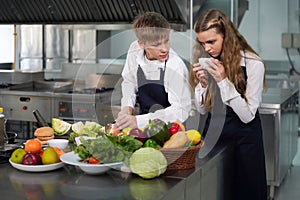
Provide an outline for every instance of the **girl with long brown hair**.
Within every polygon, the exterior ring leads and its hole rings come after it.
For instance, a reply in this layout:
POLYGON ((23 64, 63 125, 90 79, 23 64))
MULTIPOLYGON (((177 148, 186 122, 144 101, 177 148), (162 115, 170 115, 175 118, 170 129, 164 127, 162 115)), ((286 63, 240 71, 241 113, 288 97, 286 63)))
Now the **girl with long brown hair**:
POLYGON ((234 159, 234 191, 236 200, 267 200, 267 192, 265 160, 263 144, 261 123, 258 108, 261 102, 265 79, 265 67, 263 61, 247 42, 227 16, 219 10, 212 9, 204 12, 198 19, 195 24, 194 29, 197 37, 194 49, 195 54, 191 77, 191 83, 194 87, 195 93, 195 104, 198 111, 202 114, 209 113, 206 124, 203 131, 203 135, 205 135, 209 126, 214 126, 214 124, 210 124, 211 118, 211 112, 213 108, 216 93, 219 92, 222 103, 226 108, 225 122, 219 138, 220 142, 224 140, 231 140, 235 150, 234 159), (210 57, 206 62, 207 66, 199 64, 198 57, 210 57))

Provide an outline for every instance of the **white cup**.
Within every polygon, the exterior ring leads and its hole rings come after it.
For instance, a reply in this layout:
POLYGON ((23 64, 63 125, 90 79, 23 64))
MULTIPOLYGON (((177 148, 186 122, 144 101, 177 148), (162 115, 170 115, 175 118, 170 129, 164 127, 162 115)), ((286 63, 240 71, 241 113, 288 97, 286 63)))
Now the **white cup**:
POLYGON ((210 58, 199 58, 198 60, 200 65, 203 67, 209 67, 209 66, 206 62, 206 61, 210 61, 210 58))

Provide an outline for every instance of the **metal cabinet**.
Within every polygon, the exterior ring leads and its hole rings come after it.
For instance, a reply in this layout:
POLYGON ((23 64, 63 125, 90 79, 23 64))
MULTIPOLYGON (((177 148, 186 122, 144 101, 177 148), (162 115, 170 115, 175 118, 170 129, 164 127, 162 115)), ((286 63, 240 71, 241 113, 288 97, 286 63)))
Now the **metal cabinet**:
POLYGON ((267 93, 263 94, 263 102, 259 110, 261 117, 266 160, 267 178, 268 185, 270 186, 270 197, 274 197, 274 188, 279 186, 285 177, 292 164, 292 162, 296 154, 297 150, 298 122, 298 110, 297 106, 298 92, 297 90, 281 89, 269 88, 267 93))

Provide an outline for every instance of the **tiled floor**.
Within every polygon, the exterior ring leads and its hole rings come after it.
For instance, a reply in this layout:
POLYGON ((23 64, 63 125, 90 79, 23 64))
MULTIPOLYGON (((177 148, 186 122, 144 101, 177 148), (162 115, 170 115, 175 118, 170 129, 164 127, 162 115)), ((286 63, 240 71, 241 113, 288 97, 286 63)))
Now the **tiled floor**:
POLYGON ((295 157, 293 162, 293 166, 292 166, 290 171, 285 178, 280 186, 280 187, 275 190, 275 200, 299 200, 300 198, 300 137, 298 140, 298 152, 295 157))

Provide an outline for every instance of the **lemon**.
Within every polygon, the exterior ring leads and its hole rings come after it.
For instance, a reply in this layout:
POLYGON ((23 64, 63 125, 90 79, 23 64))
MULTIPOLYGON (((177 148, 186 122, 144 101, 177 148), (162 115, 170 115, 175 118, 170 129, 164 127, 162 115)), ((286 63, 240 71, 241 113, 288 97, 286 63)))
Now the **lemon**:
POLYGON ((193 144, 197 144, 199 143, 201 139, 201 135, 199 131, 192 129, 191 130, 187 130, 186 133, 189 143, 190 142, 193 144))
POLYGON ((57 153, 56 152, 53 147, 49 147, 45 149, 42 156, 42 161, 43 165, 52 164, 59 162, 59 158, 57 153))
POLYGON ((71 128, 72 125, 69 123, 57 118, 52 118, 52 127, 54 130, 56 135, 63 135, 67 133, 71 128))

